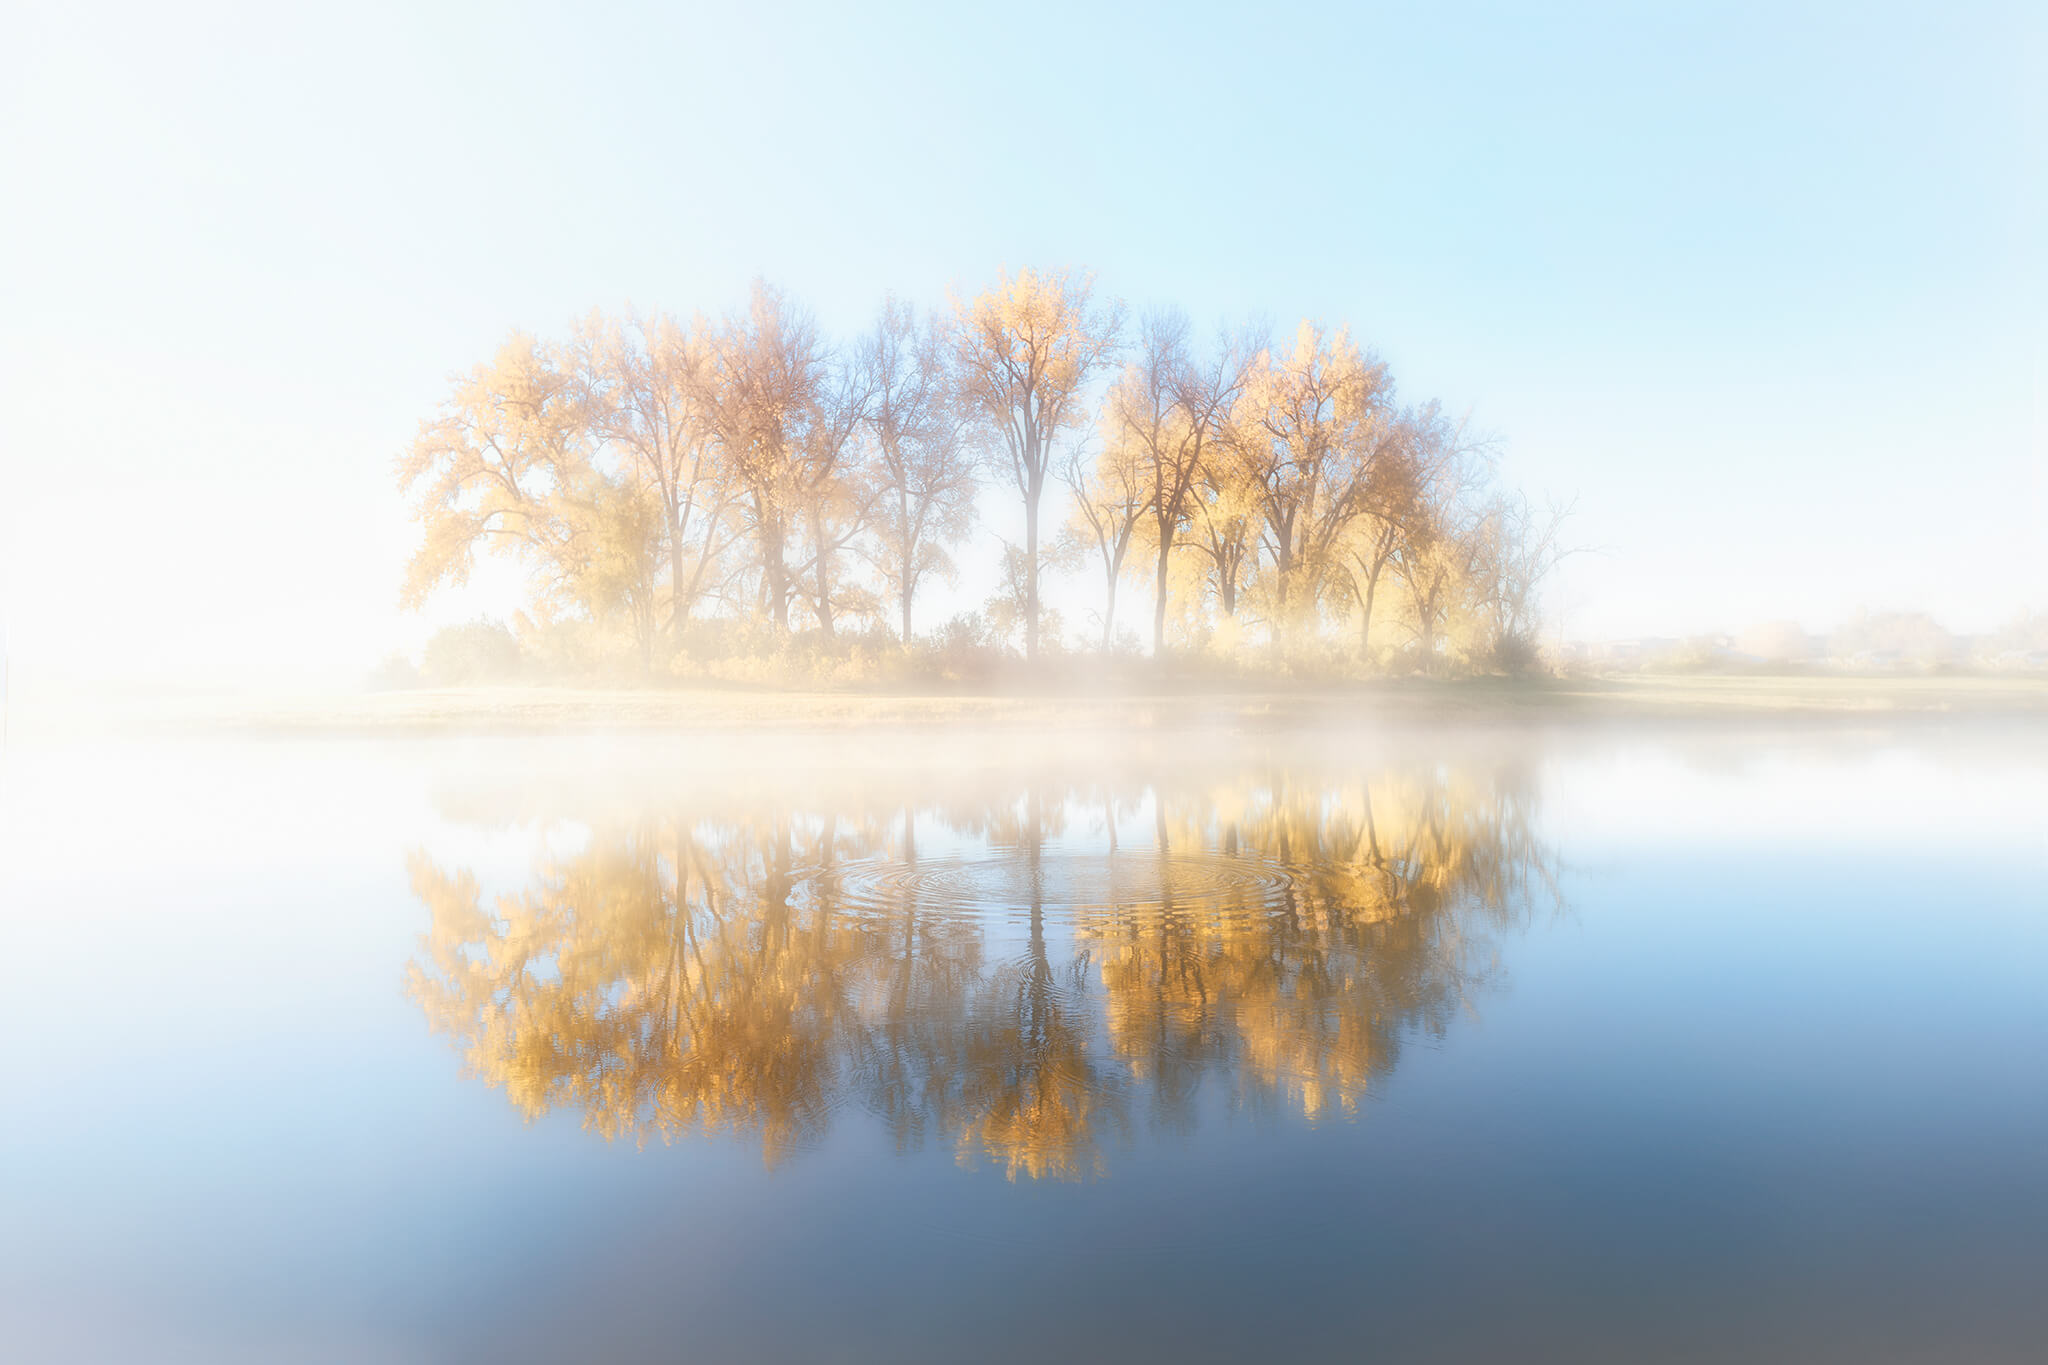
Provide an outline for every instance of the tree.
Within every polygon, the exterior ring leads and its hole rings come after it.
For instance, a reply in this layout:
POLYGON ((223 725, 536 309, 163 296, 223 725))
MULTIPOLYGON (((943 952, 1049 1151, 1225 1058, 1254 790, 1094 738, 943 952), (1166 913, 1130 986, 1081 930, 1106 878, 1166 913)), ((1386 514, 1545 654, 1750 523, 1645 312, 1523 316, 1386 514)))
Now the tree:
MULTIPOLYGON (((1023 548, 1005 540, 999 565, 999 576, 996 588, 985 604, 982 612, 995 639, 1008 644, 1020 633, 1030 635, 1034 623, 1029 616, 1032 594, 1031 562, 1023 548)), ((1035 622, 1038 633, 1058 639, 1062 620, 1058 610, 1041 604, 1035 622)), ((1051 547, 1054 563, 1063 562, 1072 547, 1062 539, 1051 547)))
POLYGON ((878 602, 867 588, 844 581, 841 572, 850 546, 868 529, 878 492, 862 438, 876 384, 869 355, 858 351, 851 354, 830 354, 802 448, 804 459, 795 491, 806 535, 808 557, 799 570, 809 581, 807 595, 817 624, 826 637, 834 635, 837 612, 848 609, 872 620, 878 602))
POLYGON ((1416 644, 1424 671, 1435 672, 1439 666, 1443 627, 1474 566, 1475 501, 1489 474, 1489 451, 1481 444, 1458 442, 1437 451, 1424 470, 1414 511, 1391 564, 1407 589, 1416 644))
POLYGON ((1467 437, 1465 423, 1451 423, 1434 402, 1401 418, 1396 437, 1368 477, 1358 516, 1343 537, 1340 553, 1345 575, 1359 609, 1361 660, 1370 662, 1371 633, 1379 587, 1408 537, 1425 532, 1425 493, 1448 460, 1470 461, 1483 452, 1484 444, 1467 437))
POLYGON ((948 550, 972 525, 977 472, 961 438, 962 416, 949 366, 949 341, 935 318, 920 325, 909 305, 890 298, 868 343, 868 366, 873 377, 873 401, 867 418, 875 449, 877 566, 899 607, 901 640, 907 647, 912 639, 913 603, 920 582, 931 572, 951 577, 954 568, 948 550))
POLYGON ((956 301, 956 350, 961 395, 983 441, 989 464, 1010 478, 1023 500, 1026 522, 1024 611, 1027 660, 1037 658, 1039 631, 1039 509, 1059 438, 1085 422, 1084 390, 1092 377, 1115 355, 1122 306, 1093 299, 1093 276, 1063 272, 1043 274, 1027 269, 1016 276, 1000 275, 995 286, 969 302, 956 301))
POLYGON ((1143 529, 1154 555, 1153 653, 1163 654, 1171 559, 1179 535, 1193 518, 1209 445, 1242 385, 1245 369, 1242 349, 1231 346, 1220 347, 1212 367, 1198 370, 1189 353, 1185 315, 1169 310, 1148 316, 1141 330, 1137 354, 1110 391, 1105 404, 1104 443, 1127 447, 1145 486, 1143 529))
POLYGON ((427 421, 397 467, 401 488, 411 493, 426 535, 406 568, 401 604, 417 608, 437 586, 466 582, 479 549, 499 548, 527 562, 532 572, 537 606, 545 614, 568 612, 598 622, 629 621, 645 667, 650 659, 657 524, 634 481, 598 467, 591 399, 570 358, 524 334, 513 334, 490 362, 462 378, 436 418, 427 421))
POLYGON ((588 618, 604 626, 627 622, 643 672, 651 672, 659 612, 657 600, 662 524, 660 508, 650 490, 632 478, 600 473, 578 481, 564 497, 572 533, 559 556, 567 582, 574 583, 574 600, 588 618))
POLYGON ((679 642, 683 624, 711 584, 733 535, 726 509, 733 490, 716 460, 711 423, 713 360, 710 339, 664 315, 612 321, 595 314, 579 329, 574 345, 596 435, 625 453, 631 470, 649 487, 660 508, 660 538, 669 573, 667 623, 672 643, 679 642))
POLYGON ((1413 448, 1404 444, 1384 465, 1364 506, 1340 540, 1339 550, 1344 577, 1358 606, 1360 659, 1365 663, 1371 663, 1371 634, 1379 586, 1413 519, 1418 476, 1413 448))
POLYGON ((553 354, 529 334, 513 333, 490 362, 461 377, 437 417, 422 422, 417 438, 396 463, 400 488, 412 497, 414 518, 422 524, 425 537, 408 564, 401 591, 401 605, 416 609, 439 585, 466 583, 480 548, 498 547, 531 563, 540 577, 559 576, 564 550, 573 534, 563 499, 569 489, 589 476, 588 428, 582 390, 553 354))
MULTIPOLYGON (((798 303, 762 282, 718 323, 663 314, 589 315, 558 346, 516 333, 487 362, 462 376, 398 462, 398 481, 424 531, 400 593, 415 608, 441 585, 463 583, 480 553, 507 555, 529 571, 528 599, 512 617, 522 647, 544 670, 614 662, 629 638, 650 672, 658 640, 677 654, 687 631, 703 666, 783 669, 793 628, 832 637, 844 622, 913 636, 916 600, 934 574, 952 578, 954 548, 972 526, 983 481, 1022 498, 1026 524, 987 610, 1000 629, 1015 626, 1032 661, 1052 619, 1040 595, 1046 570, 1092 546, 1105 575, 1104 648, 1113 646, 1122 572, 1140 563, 1152 584, 1154 657, 1174 638, 1231 649, 1256 622, 1284 661, 1292 632, 1355 619, 1361 656, 1376 660, 1390 609, 1412 626, 1425 663, 1523 650, 1557 530, 1523 500, 1484 495, 1490 447, 1431 405, 1399 409, 1388 370, 1340 329, 1303 321, 1284 347, 1245 332, 1196 355, 1184 315, 1164 309, 1144 318, 1127 365, 1117 363, 1122 311, 1085 273, 1025 271, 933 318, 889 297, 872 329, 846 348, 832 345, 798 303), (1047 482, 1067 482, 1075 502, 1057 509, 1050 543, 1040 523, 1047 482)), ((796 653, 839 670, 831 646, 796 653)))
POLYGON ((830 633, 834 555, 857 533, 862 501, 843 467, 866 409, 869 382, 856 366, 840 370, 810 316, 764 282, 756 280, 747 312, 729 317, 717 333, 709 424, 727 471, 740 487, 739 505, 756 547, 765 613, 778 635, 790 631, 789 604, 807 574, 815 576, 808 590, 821 625, 830 633), (792 563, 791 552, 806 533, 810 536, 810 558, 792 563))
POLYGON ((1200 481, 1193 499, 1192 546, 1209 565, 1211 586, 1223 617, 1235 619, 1243 587, 1256 568, 1258 555, 1259 504, 1257 491, 1238 462, 1227 457, 1228 446, 1213 445, 1201 464, 1200 481))
POLYGON ((1142 445, 1121 422, 1111 417, 1105 424, 1105 445, 1091 472, 1078 454, 1070 455, 1063 477, 1074 495, 1074 529, 1079 540, 1094 550, 1105 573, 1106 589, 1102 644, 1105 653, 1112 647, 1117 583, 1136 531, 1151 502, 1142 445))
POLYGON ((1260 514, 1263 546, 1273 571, 1268 593, 1275 642, 1284 648, 1295 621, 1314 607, 1339 538, 1362 507, 1367 486, 1397 435, 1391 384, 1385 365, 1362 354, 1344 329, 1329 331, 1303 320, 1291 351, 1275 359, 1269 352, 1250 374, 1229 421, 1228 448, 1260 514))
POLYGON ((1471 569, 1476 608, 1485 634, 1483 649, 1493 664, 1510 672, 1524 672, 1535 660, 1536 613, 1544 580, 1571 551, 1562 543, 1561 532, 1569 510, 1552 505, 1538 509, 1524 493, 1497 493, 1481 511, 1472 532, 1471 569))
POLYGON ((1872 614, 1861 610, 1838 628, 1829 639, 1828 650, 1833 660, 1861 667, 1886 667, 1909 664, 1926 667, 1948 662, 1956 655, 1956 641, 1946 628, 1924 612, 1885 611, 1872 614))

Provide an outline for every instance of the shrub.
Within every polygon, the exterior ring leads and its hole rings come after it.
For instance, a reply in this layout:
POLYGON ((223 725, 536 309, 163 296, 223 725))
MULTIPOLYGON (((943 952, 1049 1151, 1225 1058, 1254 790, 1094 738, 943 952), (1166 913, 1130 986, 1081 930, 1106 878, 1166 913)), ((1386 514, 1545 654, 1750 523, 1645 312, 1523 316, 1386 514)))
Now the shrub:
POLYGON ((389 655, 365 677, 364 684, 366 690, 373 691, 403 690, 418 687, 421 682, 420 671, 407 656, 400 654, 389 655))
POLYGON ((523 662, 522 650, 509 629, 502 623, 481 619, 472 623, 442 628, 429 640, 423 652, 420 673, 428 683, 437 686, 455 686, 511 680, 521 674, 523 662))
POLYGON ((1486 654, 1484 662, 1488 668, 1512 677, 1522 677, 1545 671, 1540 651, 1534 639, 1524 634, 1508 634, 1495 641, 1486 654))

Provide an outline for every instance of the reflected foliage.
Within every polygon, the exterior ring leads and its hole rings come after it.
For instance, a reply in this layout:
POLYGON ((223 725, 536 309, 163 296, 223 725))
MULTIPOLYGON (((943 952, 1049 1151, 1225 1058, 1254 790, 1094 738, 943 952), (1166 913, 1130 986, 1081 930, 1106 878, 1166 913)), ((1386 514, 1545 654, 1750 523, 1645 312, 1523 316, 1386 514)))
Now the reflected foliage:
POLYGON ((662 812, 633 802, 592 826, 548 819, 526 884, 488 893, 477 874, 415 851, 409 873, 430 920, 408 986, 434 1028, 450 1036, 472 1071, 530 1117, 567 1108, 611 1139, 735 1133, 757 1137, 770 1164, 819 1140, 848 1105, 875 1115, 906 1151, 932 1142, 1031 1179, 1102 1175, 1117 1144, 1192 1128, 1205 1112, 1350 1115, 1416 1035, 1438 1035, 1497 974, 1501 933, 1556 902, 1555 857, 1537 836, 1532 783, 1513 772, 1473 780, 1421 767, 1360 781, 1287 772, 1209 782, 963 784, 914 802, 871 787, 857 797, 780 799, 771 791, 678 802, 662 812))

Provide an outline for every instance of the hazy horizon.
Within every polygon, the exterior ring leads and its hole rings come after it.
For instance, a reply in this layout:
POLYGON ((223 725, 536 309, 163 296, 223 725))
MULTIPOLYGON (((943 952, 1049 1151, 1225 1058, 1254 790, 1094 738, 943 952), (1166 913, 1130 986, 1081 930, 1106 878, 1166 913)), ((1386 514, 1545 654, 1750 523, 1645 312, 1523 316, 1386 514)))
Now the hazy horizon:
MULTIPOLYGON (((31 5, 0 64, 9 214, 0 344, 12 399, 0 520, 0 611, 18 680, 349 682, 443 624, 516 610, 522 575, 508 567, 403 614, 397 586, 415 537, 392 465, 449 385, 516 328, 555 338, 593 307, 724 314, 761 275, 810 304, 828 335, 854 336, 891 291, 924 308, 984 288, 1000 268, 1079 266, 1133 311, 1175 303, 1204 334, 1251 317, 1345 324, 1394 368, 1405 399, 1435 398, 1499 438, 1506 481, 1575 504, 1571 558, 1546 595, 1553 639, 1685 636, 1787 618, 1822 632, 1863 610, 1924 610, 1957 632, 1985 632, 2048 600, 2048 441, 2044 441, 2044 31, 2039 11, 2014 3, 1926 17, 1846 4, 1715 17, 1584 7, 1521 15, 1481 7, 1416 15, 1311 8, 1270 27, 1229 11, 1048 11, 1029 36, 948 11, 881 19, 619 9, 514 29, 394 7, 365 18, 31 5)), ((919 600, 924 627, 981 604, 1017 510, 988 499, 959 584, 919 600)), ((1079 574, 1050 588, 1077 631, 1098 586, 1079 574)))

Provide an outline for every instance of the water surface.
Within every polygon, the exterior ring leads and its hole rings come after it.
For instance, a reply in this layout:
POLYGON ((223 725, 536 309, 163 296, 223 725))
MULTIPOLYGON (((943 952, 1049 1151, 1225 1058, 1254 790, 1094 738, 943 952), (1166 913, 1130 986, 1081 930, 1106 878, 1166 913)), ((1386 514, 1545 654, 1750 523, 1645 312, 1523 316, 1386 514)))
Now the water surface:
POLYGON ((10 753, 0 776, 7 954, 0 1025, 15 1072, 0 1148, 0 1328, 33 1359, 636 1360, 1280 1359, 2037 1360, 2048 1315, 2048 777, 2038 736, 1921 732, 1900 736, 1155 736, 1143 744, 798 743, 741 751, 682 740, 75 746, 10 753))

